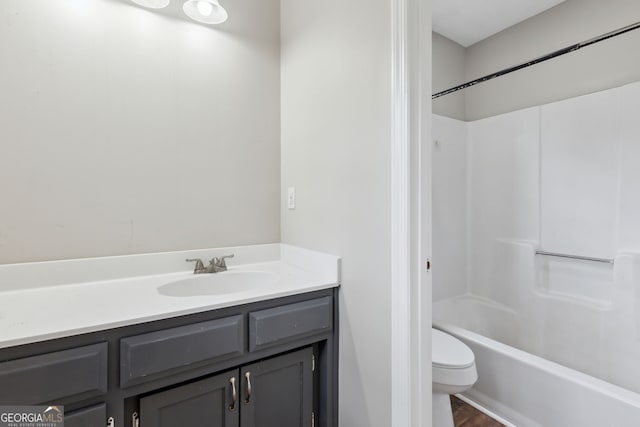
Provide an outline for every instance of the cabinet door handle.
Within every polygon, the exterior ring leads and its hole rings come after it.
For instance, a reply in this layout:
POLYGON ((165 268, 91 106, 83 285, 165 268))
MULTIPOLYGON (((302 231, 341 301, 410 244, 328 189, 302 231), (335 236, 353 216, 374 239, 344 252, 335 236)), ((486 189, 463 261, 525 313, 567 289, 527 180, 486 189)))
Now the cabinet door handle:
POLYGON ((245 400, 245 404, 249 404, 250 403, 252 391, 251 380, 250 376, 251 376, 250 372, 246 372, 245 375, 246 380, 247 384, 247 396, 245 400))
POLYGON ((237 378, 233 377, 229 379, 232 389, 232 401, 230 405, 229 406, 229 411, 233 411, 235 408, 237 398, 236 379, 237 378))

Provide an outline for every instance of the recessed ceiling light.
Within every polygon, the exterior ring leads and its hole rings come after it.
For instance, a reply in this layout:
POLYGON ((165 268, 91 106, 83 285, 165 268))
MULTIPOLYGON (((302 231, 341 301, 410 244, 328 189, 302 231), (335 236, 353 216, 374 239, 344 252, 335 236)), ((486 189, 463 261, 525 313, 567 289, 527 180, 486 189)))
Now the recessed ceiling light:
POLYGON ((184 3, 183 8, 186 15, 197 22, 209 24, 219 24, 225 22, 228 17, 226 10, 220 5, 218 0, 189 0, 184 3))

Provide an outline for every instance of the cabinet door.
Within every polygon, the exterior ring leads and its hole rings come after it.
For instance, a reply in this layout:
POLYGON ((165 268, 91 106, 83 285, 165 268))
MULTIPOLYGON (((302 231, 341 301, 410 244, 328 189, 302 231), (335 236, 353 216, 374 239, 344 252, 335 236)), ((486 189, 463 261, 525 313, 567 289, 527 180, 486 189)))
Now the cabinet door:
POLYGON ((172 388, 166 391, 153 394, 140 399, 140 424, 144 426, 163 427, 237 427, 239 422, 239 402, 240 394, 238 376, 238 370, 233 370, 212 377, 182 386, 172 388), (234 383, 236 399, 234 401, 234 383))
POLYGON ((311 347, 302 350, 265 360, 261 362, 246 366, 241 369, 242 391, 241 416, 241 427, 312 427, 313 385, 312 358, 314 353, 311 347))

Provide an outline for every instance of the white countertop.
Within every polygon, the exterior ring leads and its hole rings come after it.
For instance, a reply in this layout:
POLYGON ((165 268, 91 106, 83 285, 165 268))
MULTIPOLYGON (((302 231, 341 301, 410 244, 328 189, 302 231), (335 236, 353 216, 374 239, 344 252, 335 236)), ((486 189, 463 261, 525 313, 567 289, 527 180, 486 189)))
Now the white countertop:
MULTIPOLYGON (((277 280, 263 287, 258 286, 247 290, 219 295, 189 296, 176 297, 163 295, 158 292, 158 286, 193 276, 192 269, 153 275, 139 275, 122 278, 61 284, 54 274, 48 276, 43 272, 63 271, 66 278, 70 273, 55 263, 66 263, 66 267, 84 271, 78 278, 91 273, 91 268, 104 262, 113 268, 127 264, 130 269, 135 257, 115 257, 43 263, 24 264, 0 267, 0 284, 5 283, 8 289, 3 291, 0 285, 0 348, 8 347, 173 317, 330 288, 338 286, 340 279, 340 258, 289 246, 279 245, 262 245, 259 252, 266 254, 264 261, 233 265, 232 261, 242 262, 244 248, 229 248, 145 255, 151 259, 164 260, 168 257, 180 260, 183 269, 184 258, 207 254, 236 253, 235 259, 228 261, 229 272, 262 271, 277 274, 277 280), (28 282, 21 288, 14 283, 20 278, 28 282), (31 272, 40 269, 39 273, 29 278, 23 272, 31 272)), ((260 255, 248 257, 253 261, 261 259, 260 255)), ((245 247, 254 251, 256 247, 245 247)))

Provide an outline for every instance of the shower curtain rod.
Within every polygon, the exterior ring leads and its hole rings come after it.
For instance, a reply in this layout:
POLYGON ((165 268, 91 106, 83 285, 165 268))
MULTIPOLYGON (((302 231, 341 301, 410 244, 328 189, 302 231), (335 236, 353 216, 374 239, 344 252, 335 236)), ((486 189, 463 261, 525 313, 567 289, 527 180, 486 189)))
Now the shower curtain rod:
POLYGON ((524 63, 511 67, 502 70, 459 85, 432 95, 432 100, 478 84, 516 71, 557 57, 578 50, 582 48, 608 39, 640 28, 640 22, 635 23, 604 34, 593 38, 564 48, 534 59, 524 63))

